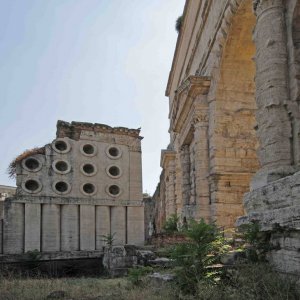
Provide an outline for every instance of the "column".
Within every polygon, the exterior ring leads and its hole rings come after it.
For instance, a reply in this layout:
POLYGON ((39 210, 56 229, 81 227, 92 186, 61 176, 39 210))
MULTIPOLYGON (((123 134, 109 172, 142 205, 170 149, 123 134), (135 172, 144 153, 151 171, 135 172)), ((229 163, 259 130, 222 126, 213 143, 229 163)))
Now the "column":
POLYGON ((257 131, 260 144, 258 154, 260 163, 262 168, 256 175, 252 184, 252 188, 257 188, 286 175, 292 173, 291 163, 292 165, 291 124, 286 107, 285 107, 289 100, 287 62, 287 50, 286 29, 283 0, 255 0, 254 5, 257 21, 254 33, 254 40, 256 47, 256 76, 255 80, 256 86, 256 100, 258 109, 256 116, 258 127, 257 131))
POLYGON ((182 200, 183 206, 188 205, 189 205, 190 197, 190 162, 189 145, 183 145, 180 150, 180 158, 182 173, 182 200))
POLYGON ((211 216, 209 200, 209 183, 208 179, 209 171, 209 159, 208 124, 208 108, 203 108, 200 113, 198 110, 196 117, 194 119, 194 129, 195 151, 195 160, 196 194, 196 210, 195 218, 198 219, 203 218, 207 221, 209 221, 211 216))

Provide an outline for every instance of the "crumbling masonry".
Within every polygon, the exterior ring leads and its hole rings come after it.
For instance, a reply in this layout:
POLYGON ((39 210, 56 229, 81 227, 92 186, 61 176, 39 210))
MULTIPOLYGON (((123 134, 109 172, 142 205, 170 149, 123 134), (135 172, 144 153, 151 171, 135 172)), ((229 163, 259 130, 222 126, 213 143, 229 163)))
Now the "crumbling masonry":
POLYGON ((226 0, 222 1, 204 0, 187 0, 185 5, 182 24, 178 38, 166 92, 169 98, 170 144, 166 150, 162 150, 161 163, 163 170, 155 196, 157 203, 156 227, 159 229, 166 218, 175 213, 181 217, 181 221, 190 218, 216 221, 218 225, 227 228, 233 227, 238 217, 247 214, 239 220, 238 224, 255 220, 261 224, 261 230, 269 232, 274 248, 269 254, 270 259, 278 269, 284 272, 300 275, 300 175, 299 171, 300 159, 300 113, 299 109, 300 89, 300 0, 226 0))
POLYGON ((70 123, 58 121, 57 126, 57 137, 52 143, 41 148, 26 152, 18 158, 11 166, 11 171, 16 172, 17 186, 16 196, 4 200, 4 217, 0 221, 0 258, 10 260, 13 253, 21 255, 29 251, 38 251, 42 253, 42 259, 92 258, 102 256, 105 240, 104 236, 113 235, 115 245, 133 244, 141 246, 144 242, 144 208, 142 202, 141 141, 138 130, 119 127, 112 128, 106 125, 74 122, 70 123))

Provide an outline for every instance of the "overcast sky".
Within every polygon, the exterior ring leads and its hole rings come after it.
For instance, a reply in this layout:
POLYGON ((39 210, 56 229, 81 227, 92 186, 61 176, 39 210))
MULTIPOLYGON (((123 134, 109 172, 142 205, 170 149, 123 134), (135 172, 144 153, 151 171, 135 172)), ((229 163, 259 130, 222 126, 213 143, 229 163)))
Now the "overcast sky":
POLYGON ((6 170, 11 160, 25 150, 51 142, 55 137, 57 120, 90 122, 134 128, 142 127, 143 171, 143 188, 145 192, 153 193, 158 182, 160 171, 159 165, 161 148, 165 148, 169 142, 168 127, 168 100, 164 95, 176 43, 175 20, 183 12, 184 0, 0 0, 0 123, 1 127, 0 168, 0 184, 15 185, 14 180, 9 180, 6 170))

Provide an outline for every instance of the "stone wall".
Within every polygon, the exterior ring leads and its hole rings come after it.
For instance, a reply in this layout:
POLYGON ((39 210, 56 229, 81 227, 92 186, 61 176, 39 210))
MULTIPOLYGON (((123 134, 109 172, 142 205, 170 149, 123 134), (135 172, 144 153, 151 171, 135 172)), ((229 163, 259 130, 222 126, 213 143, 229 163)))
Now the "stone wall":
POLYGON ((105 245, 102 237, 115 232, 114 241, 115 245, 131 244, 138 245, 143 244, 144 238, 143 226, 140 225, 143 220, 143 212, 144 208, 140 206, 107 206, 99 201, 82 202, 75 198, 59 199, 61 198, 54 199, 50 197, 40 197, 38 198, 29 196, 16 199, 7 199, 5 202, 4 225, 3 236, 4 241, 3 254, 20 254, 30 251, 37 250, 42 252, 87 251, 102 250, 105 245))
POLYGON ((254 190, 246 194, 244 200, 244 204, 247 216, 243 217, 238 220, 237 225, 239 226, 245 223, 255 222, 259 222, 260 230, 270 234, 270 241, 273 249, 269 254, 269 260, 275 265, 278 270, 300 276, 300 257, 299 253, 300 245, 300 199, 299 195, 300 189, 300 174, 299 172, 292 175, 273 182, 263 187, 254 190))
POLYGON ((3 218, 4 205, 4 201, 6 198, 14 196, 16 191, 16 188, 11 186, 0 185, 0 219, 3 218))
POLYGON ((208 221, 216 221, 218 225, 228 228, 233 227, 236 218, 243 214, 242 199, 244 193, 248 191, 251 179, 259 167, 256 151, 258 146, 255 129, 256 125, 255 114, 256 110, 254 77, 255 65, 252 59, 255 49, 251 34, 255 24, 255 18, 252 8, 252 1, 208 1, 204 3, 197 1, 187 1, 184 12, 184 21, 179 34, 166 92, 170 103, 170 149, 162 150, 161 165, 166 175, 170 188, 165 190, 166 215, 176 212, 181 218, 204 219, 208 221))
POLYGON ((35 250, 43 252, 101 251, 105 245, 104 236, 113 235, 115 245, 122 245, 128 243, 141 246, 144 242, 144 209, 142 201, 141 148, 141 138, 138 130, 120 127, 114 128, 106 125, 74 122, 70 123, 58 121, 57 128, 57 137, 52 143, 45 146, 42 151, 31 150, 16 159, 17 193, 15 197, 7 198, 4 202, 3 237, 3 254, 20 254, 35 250))
POLYGON ((244 214, 243 195, 247 192, 244 202, 248 217, 239 219, 249 223, 253 218, 261 225, 261 231, 269 231, 271 243, 276 246, 269 256, 270 260, 280 271, 299 275, 299 215, 297 187, 300 179, 298 175, 300 158, 300 112, 299 108, 300 92, 299 74, 300 48, 300 5, 298 0, 253 0, 205 1, 187 0, 185 6, 182 25, 179 33, 166 91, 169 100, 170 114, 170 148, 162 152, 161 165, 166 175, 175 169, 174 176, 168 177, 173 180, 175 196, 166 189, 164 195, 165 203, 174 203, 176 212, 182 218, 203 218, 228 228, 233 227, 236 218, 244 214))

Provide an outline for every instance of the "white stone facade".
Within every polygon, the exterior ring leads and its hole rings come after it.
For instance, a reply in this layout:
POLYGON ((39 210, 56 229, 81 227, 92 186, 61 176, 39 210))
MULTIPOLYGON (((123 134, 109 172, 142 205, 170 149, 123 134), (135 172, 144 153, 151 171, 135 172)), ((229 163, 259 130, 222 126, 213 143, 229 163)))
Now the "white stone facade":
POLYGON ((102 251, 105 244, 103 235, 114 234, 114 245, 132 244, 141 246, 144 242, 144 208, 142 202, 141 138, 138 130, 123 128, 124 127, 113 128, 106 125, 74 122, 70 123, 59 121, 57 125, 57 137, 52 143, 45 146, 41 154, 28 155, 16 164, 17 190, 17 195, 5 201, 2 233, 3 237, 3 244, 0 248, 3 254, 19 254, 35 250, 46 252, 102 251))

